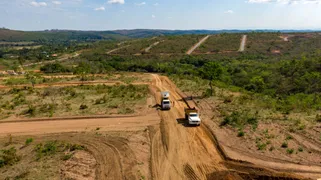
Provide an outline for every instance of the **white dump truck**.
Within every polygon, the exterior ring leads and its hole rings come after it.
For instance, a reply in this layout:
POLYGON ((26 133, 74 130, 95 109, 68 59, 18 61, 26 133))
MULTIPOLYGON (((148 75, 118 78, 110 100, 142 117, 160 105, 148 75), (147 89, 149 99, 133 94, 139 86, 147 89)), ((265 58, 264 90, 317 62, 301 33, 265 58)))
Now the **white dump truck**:
POLYGON ((171 103, 169 97, 170 96, 169 92, 161 92, 161 99, 162 97, 161 102, 161 109, 164 110, 170 110, 171 108, 171 103))
POLYGON ((194 125, 199 126, 201 124, 201 120, 198 113, 198 111, 195 107, 193 108, 186 108, 184 109, 185 113, 185 118, 189 126, 190 125, 194 125))

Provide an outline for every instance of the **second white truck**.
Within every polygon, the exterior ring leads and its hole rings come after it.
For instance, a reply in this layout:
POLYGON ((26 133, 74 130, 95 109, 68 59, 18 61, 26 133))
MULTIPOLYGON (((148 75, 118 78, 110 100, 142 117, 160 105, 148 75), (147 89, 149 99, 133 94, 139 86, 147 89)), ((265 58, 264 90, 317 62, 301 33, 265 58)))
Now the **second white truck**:
POLYGON ((186 108, 184 109, 185 113, 185 118, 188 124, 189 125, 193 125, 200 126, 201 122, 201 120, 199 116, 198 111, 196 108, 186 108))

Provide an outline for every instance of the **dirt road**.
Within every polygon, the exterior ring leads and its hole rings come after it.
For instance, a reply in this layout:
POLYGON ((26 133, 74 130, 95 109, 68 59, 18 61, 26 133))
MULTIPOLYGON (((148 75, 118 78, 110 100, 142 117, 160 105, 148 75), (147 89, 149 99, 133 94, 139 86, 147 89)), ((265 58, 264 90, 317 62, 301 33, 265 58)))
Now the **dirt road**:
MULTIPOLYGON (((250 179, 255 177, 260 178, 300 179, 300 177, 283 173, 279 173, 273 170, 262 168, 265 167, 277 169, 281 167, 284 172, 295 172, 312 177, 311 174, 317 177, 321 174, 318 167, 310 166, 302 166, 297 164, 285 163, 281 163, 266 159, 260 159, 259 157, 243 159, 262 166, 254 165, 250 163, 238 161, 246 156, 240 152, 229 149, 225 150, 218 142, 215 136, 205 123, 207 119, 202 117, 204 123, 198 127, 188 127, 184 125, 184 108, 188 106, 197 107, 193 101, 188 101, 181 91, 166 77, 153 74, 153 79, 152 83, 149 87, 156 100, 155 104, 160 104, 160 91, 170 91, 170 99, 173 103, 173 108, 169 111, 161 111, 151 110, 145 115, 133 117, 105 118, 72 119, 23 122, 10 122, 0 123, 0 136, 11 134, 15 135, 52 133, 93 131, 98 127, 103 131, 117 131, 121 133, 125 131, 141 131, 148 127, 151 153, 149 163, 150 161, 151 178, 163 180, 172 179, 193 179, 191 180, 206 179, 210 177, 225 179, 250 179)), ((122 156, 120 152, 122 147, 115 147, 112 145, 101 144, 92 140, 87 140, 84 144, 94 150, 94 155, 98 163, 105 166, 98 166, 97 175, 98 178, 108 179, 106 174, 113 173, 110 177, 118 179, 125 176, 124 171, 126 156, 122 156), (107 155, 103 150, 97 147, 109 149, 111 153, 107 155), (114 167, 110 166, 110 162, 117 163, 114 167)), ((131 151, 135 150, 134 146, 131 151)))
MULTIPOLYGON (((36 84, 35 83, 34 88, 38 88, 55 87, 61 87, 70 86, 89 85, 108 85, 110 86, 119 84, 120 85, 125 85, 127 84, 121 81, 83 81, 85 82, 78 81, 74 81, 72 82, 68 82, 54 83, 50 83, 36 84)), ((16 85, 8 86, 0 85, 0 89, 5 89, 18 88, 22 88, 27 87, 32 85, 30 84, 22 84, 20 85, 16 85)), ((134 82, 136 83, 131 83, 129 84, 136 85, 149 85, 149 83, 145 82, 134 82)))
POLYGON ((159 118, 156 111, 155 111, 142 116, 130 117, 91 118, 84 119, 82 118, 67 119, 65 120, 50 120, 28 121, 24 122, 18 121, 20 122, 9 121, 4 123, 0 123, 0 136, 4 136, 10 134, 18 135, 22 135, 29 134, 27 135, 42 134, 54 133, 71 132, 78 132, 91 131, 99 127, 101 131, 127 131, 140 130, 145 129, 147 126, 159 124, 159 118))
POLYGON ((245 47, 247 39, 247 35, 243 35, 239 50, 239 52, 243 52, 245 49, 245 47))
POLYGON ((188 55, 190 55, 202 44, 211 36, 209 35, 208 35, 202 39, 196 44, 185 53, 188 55))
POLYGON ((65 55, 62 57, 56 60, 46 61, 39 62, 37 63, 33 63, 22 65, 22 67, 27 67, 35 65, 49 64, 51 63, 65 61, 69 59, 70 58, 74 58, 79 56, 80 54, 78 53, 73 54, 75 55, 69 55, 71 54, 65 55))
POLYGON ((153 85, 157 88, 153 89, 157 99, 160 100, 160 91, 169 91, 171 96, 170 100, 174 103, 174 107, 169 111, 160 111, 159 114, 162 120, 161 123, 160 128, 155 134, 152 141, 152 174, 155 179, 165 180, 170 179, 206 179, 206 175, 214 171, 221 170, 225 170, 224 166, 220 165, 222 158, 213 145, 212 139, 209 134, 204 128, 203 126, 197 127, 185 127, 182 123, 182 118, 184 118, 183 109, 187 106, 170 82, 165 77, 161 77, 154 75, 155 80, 154 80, 153 85))
POLYGON ((130 46, 131 45, 127 45, 122 47, 120 47, 109 51, 105 54, 110 54, 121 49, 125 48, 130 46))
POLYGON ((150 50, 152 48, 156 46, 160 43, 162 42, 159 41, 157 42, 156 42, 151 45, 144 50, 147 54, 150 50))

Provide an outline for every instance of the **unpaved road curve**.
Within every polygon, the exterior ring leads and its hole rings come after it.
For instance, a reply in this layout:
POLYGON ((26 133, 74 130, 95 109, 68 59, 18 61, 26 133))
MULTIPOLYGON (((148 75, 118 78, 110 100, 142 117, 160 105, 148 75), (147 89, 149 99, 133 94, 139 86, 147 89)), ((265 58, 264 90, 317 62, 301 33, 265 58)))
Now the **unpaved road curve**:
POLYGON ((208 35, 202 39, 196 44, 186 52, 187 55, 191 55, 196 49, 208 39, 211 35, 208 35))
POLYGON ((243 35, 240 46, 239 51, 239 52, 243 52, 245 49, 245 47, 247 39, 247 35, 243 35))

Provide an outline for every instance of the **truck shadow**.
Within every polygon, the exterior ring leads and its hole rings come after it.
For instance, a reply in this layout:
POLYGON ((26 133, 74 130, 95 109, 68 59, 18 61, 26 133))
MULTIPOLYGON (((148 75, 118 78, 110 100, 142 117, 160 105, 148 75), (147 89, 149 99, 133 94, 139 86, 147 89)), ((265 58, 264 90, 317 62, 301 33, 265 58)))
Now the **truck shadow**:
POLYGON ((160 104, 156 104, 153 106, 151 107, 157 109, 155 110, 166 111, 170 111, 170 109, 162 109, 160 104))
POLYGON ((154 108, 157 110, 161 110, 161 105, 159 104, 155 104, 155 105, 151 107, 154 108))

